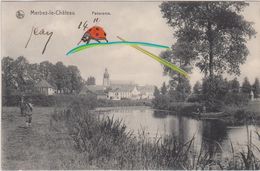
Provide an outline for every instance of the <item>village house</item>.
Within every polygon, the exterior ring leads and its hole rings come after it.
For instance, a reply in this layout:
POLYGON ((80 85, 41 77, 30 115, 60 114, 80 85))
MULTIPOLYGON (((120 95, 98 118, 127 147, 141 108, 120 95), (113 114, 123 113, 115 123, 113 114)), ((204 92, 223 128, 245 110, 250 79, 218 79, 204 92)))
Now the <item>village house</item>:
POLYGON ((45 95, 49 96, 47 95, 51 95, 55 94, 55 88, 51 85, 45 80, 42 80, 38 83, 37 83, 35 87, 36 87, 37 91, 41 94, 45 95))

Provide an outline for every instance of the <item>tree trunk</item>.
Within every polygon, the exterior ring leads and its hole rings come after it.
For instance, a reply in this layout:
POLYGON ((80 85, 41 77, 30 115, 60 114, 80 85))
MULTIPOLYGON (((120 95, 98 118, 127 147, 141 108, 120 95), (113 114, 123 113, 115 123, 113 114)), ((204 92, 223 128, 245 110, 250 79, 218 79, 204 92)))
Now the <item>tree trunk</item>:
POLYGON ((208 31, 207 36, 208 34, 209 48, 209 75, 212 80, 213 77, 213 73, 214 75, 213 70, 213 39, 212 34, 211 21, 208 21, 208 31))

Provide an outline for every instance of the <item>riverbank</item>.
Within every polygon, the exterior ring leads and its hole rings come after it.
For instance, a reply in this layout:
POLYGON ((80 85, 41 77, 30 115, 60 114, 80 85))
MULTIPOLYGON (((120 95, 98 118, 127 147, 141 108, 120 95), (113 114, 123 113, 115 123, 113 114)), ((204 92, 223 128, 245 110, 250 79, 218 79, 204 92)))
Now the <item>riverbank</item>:
POLYGON ((99 99, 97 101, 97 106, 100 107, 113 107, 130 106, 152 106, 151 100, 147 99, 132 100, 130 99, 115 100, 99 99))
POLYGON ((159 137, 151 139, 145 136, 144 132, 135 137, 128 131, 122 121, 111 118, 98 118, 88 112, 90 108, 83 103, 76 102, 66 108, 35 108, 33 118, 33 124, 32 128, 28 129, 23 128, 24 122, 24 118, 19 117, 19 108, 3 108, 2 123, 2 168, 5 169, 66 169, 259 169, 260 167, 257 159, 252 154, 250 159, 253 163, 247 166, 243 162, 242 155, 238 153, 237 157, 224 159, 220 161, 209 156, 207 150, 203 148, 199 153, 193 153, 191 149, 194 145, 194 138, 182 144, 174 137, 163 138, 159 137))
MULTIPOLYGON (((215 112, 197 112, 198 110, 202 111, 203 106, 199 103, 179 102, 177 102, 169 104, 165 111, 170 111, 169 115, 170 114, 185 116, 200 120, 201 119, 217 119, 222 121, 229 125, 233 126, 240 125, 248 123, 249 124, 260 124, 260 101, 252 101, 247 104, 249 105, 241 106, 224 106, 217 111, 215 112)), ((158 109, 154 108, 157 110, 161 110, 163 109, 158 109)))

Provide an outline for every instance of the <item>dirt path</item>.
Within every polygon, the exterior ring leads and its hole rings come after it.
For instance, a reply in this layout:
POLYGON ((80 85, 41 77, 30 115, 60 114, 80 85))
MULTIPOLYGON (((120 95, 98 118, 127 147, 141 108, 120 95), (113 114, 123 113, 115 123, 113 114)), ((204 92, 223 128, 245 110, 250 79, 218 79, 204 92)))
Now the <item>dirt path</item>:
POLYGON ((63 130, 60 131, 50 126, 50 118, 54 108, 42 107, 35 107, 33 113, 33 119, 31 128, 25 128, 25 118, 20 116, 19 108, 13 107, 2 107, 2 116, 1 120, 2 124, 2 134, 1 139, 2 143, 1 160, 1 168, 5 170, 37 170, 39 169, 43 170, 74 169, 80 170, 85 169, 97 169, 95 165, 87 163, 84 154, 79 154, 73 147, 73 142, 70 136, 63 130))

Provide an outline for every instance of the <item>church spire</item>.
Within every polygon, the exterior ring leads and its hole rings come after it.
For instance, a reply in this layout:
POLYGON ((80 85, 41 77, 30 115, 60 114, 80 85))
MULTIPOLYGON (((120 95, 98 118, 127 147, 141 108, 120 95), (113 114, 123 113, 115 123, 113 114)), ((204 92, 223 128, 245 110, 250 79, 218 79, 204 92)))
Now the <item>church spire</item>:
POLYGON ((108 70, 106 67, 105 70, 103 78, 103 86, 109 86, 110 85, 109 76, 108 70))

